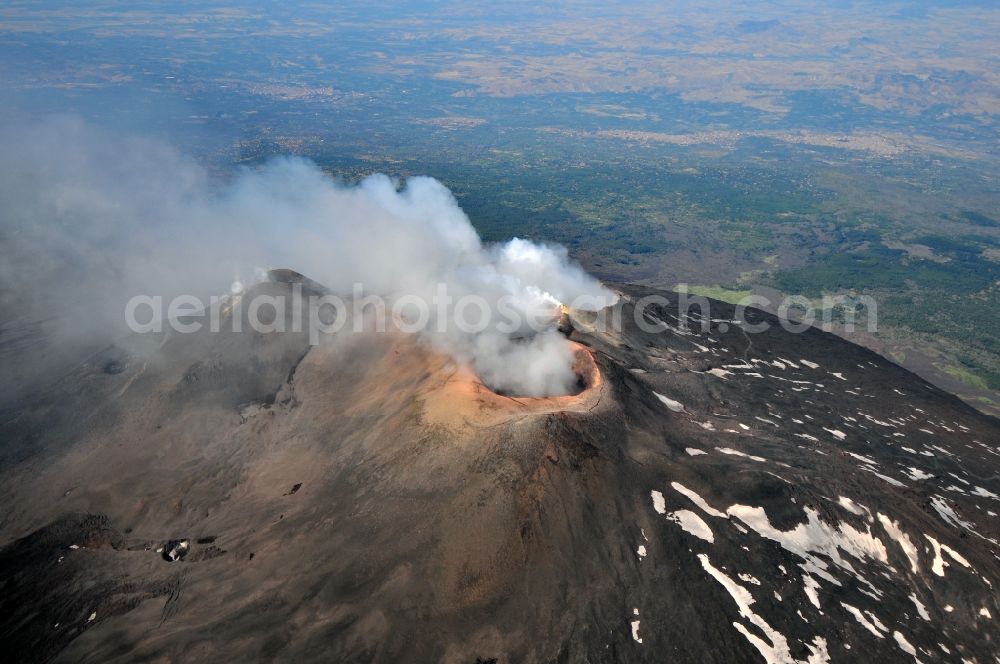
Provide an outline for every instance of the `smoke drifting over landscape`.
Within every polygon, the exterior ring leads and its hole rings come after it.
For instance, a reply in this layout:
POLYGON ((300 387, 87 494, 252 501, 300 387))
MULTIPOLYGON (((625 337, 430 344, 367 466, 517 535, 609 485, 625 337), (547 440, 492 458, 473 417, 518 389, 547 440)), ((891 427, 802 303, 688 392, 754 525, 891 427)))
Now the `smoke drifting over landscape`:
MULTIPOLYGON (((464 296, 478 296, 488 303, 494 320, 501 306, 505 320, 550 316, 559 302, 595 309, 614 302, 616 297, 568 259, 565 249, 515 239, 502 245, 485 246, 447 188, 433 178, 413 177, 402 184, 384 175, 373 175, 356 184, 339 183, 309 161, 297 158, 276 159, 256 170, 244 169, 219 182, 203 168, 163 143, 140 138, 112 136, 71 117, 3 130, 5 150, 0 158, 2 277, 2 355, 15 360, 29 339, 45 338, 54 355, 122 335, 124 303, 135 294, 162 296, 164 301, 185 293, 203 298, 228 291, 234 282, 251 284, 265 268, 289 266, 340 293, 350 294, 355 284, 363 284, 364 293, 386 297, 413 296, 429 304, 444 286, 452 303, 433 309, 421 335, 435 347, 473 365, 486 382, 496 388, 527 395, 563 394, 575 385, 570 345, 552 328, 535 333, 524 324, 461 330, 449 319, 464 296)), ((466 318, 476 321, 482 313, 470 306, 466 318)))

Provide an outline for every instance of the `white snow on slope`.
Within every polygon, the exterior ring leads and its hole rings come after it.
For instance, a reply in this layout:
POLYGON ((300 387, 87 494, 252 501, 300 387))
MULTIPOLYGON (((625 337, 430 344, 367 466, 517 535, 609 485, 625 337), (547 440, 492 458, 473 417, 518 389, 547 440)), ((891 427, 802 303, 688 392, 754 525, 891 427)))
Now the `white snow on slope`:
MULTIPOLYGON (((730 595, 737 605, 740 616, 758 628, 765 638, 760 638, 740 622, 734 622, 733 626, 754 646, 768 664, 799 664, 802 660, 796 660, 792 657, 787 638, 768 624, 763 618, 755 613, 750 607, 755 601, 749 591, 712 565, 707 555, 698 553, 703 569, 719 583, 730 595)), ((813 640, 813 644, 807 646, 811 653, 804 664, 822 664, 830 662, 825 639, 817 636, 813 640)))
POLYGON ((711 507, 700 495, 677 482, 672 482, 671 487, 676 491, 687 497, 687 498, 708 515, 720 518, 727 518, 726 514, 711 507))
POLYGON ((878 518, 882 526, 889 535, 901 548, 909 560, 912 572, 918 572, 918 551, 916 547, 912 542, 907 534, 903 532, 899 526, 898 522, 892 520, 886 515, 879 513, 878 518))
POLYGON ((920 660, 916 656, 916 650, 913 645, 908 642, 902 633, 898 631, 894 631, 893 636, 897 644, 902 651, 914 657, 915 661, 920 664, 920 660))
POLYGON ((662 493, 656 490, 651 490, 651 496, 653 503, 654 509, 657 513, 662 514, 666 513, 665 501, 662 493))
POLYGON ((705 521, 695 513, 689 510, 679 510, 668 515, 668 518, 676 523, 686 532, 710 543, 714 543, 714 535, 711 529, 705 521))
POLYGON ((666 405, 668 409, 674 412, 684 412, 684 406, 679 402, 669 398, 654 391, 653 393, 660 401, 666 405))
POLYGON ((751 455, 745 453, 731 448, 719 447, 715 447, 716 451, 727 455, 743 457, 760 462, 767 462, 765 458, 759 456, 751 455))
POLYGON ((761 536, 779 543, 784 548, 805 560, 803 568, 808 572, 837 585, 841 584, 829 572, 828 559, 839 567, 856 575, 855 571, 842 553, 860 560, 871 558, 885 563, 889 559, 883 542, 871 534, 870 529, 860 530, 847 523, 831 525, 820 519, 817 510, 805 507, 806 522, 784 532, 772 526, 763 507, 732 505, 724 513, 712 507, 696 493, 674 481, 672 488, 686 496, 708 515, 718 518, 735 517, 761 536))
POLYGON ((867 612, 863 613, 860 609, 842 602, 841 604, 848 612, 852 614, 859 624, 860 624, 867 630, 880 639, 884 638, 883 630, 887 631, 885 628, 871 612, 867 612))
POLYGON ((831 583, 841 585, 829 572, 828 559, 839 567, 856 575, 855 570, 841 554, 843 552, 857 559, 872 558, 883 562, 887 562, 887 552, 881 541, 872 535, 869 529, 861 531, 846 523, 833 526, 820 519, 817 512, 808 506, 804 509, 808 521, 784 532, 772 526, 763 507, 734 505, 727 509, 727 514, 740 520, 763 537, 778 542, 784 548, 805 560, 804 569, 831 583))
POLYGON ((929 615, 925 606, 914 593, 910 593, 909 597, 914 604, 917 609, 918 613, 923 620, 928 621, 932 620, 929 615))
POLYGON ((932 563, 932 569, 933 573, 939 576, 945 576, 944 567, 949 564, 943 559, 942 552, 946 553, 952 559, 964 567, 971 569, 971 564, 962 556, 958 552, 944 544, 939 543, 935 538, 925 534, 925 537, 931 544, 934 555, 934 559, 932 563))

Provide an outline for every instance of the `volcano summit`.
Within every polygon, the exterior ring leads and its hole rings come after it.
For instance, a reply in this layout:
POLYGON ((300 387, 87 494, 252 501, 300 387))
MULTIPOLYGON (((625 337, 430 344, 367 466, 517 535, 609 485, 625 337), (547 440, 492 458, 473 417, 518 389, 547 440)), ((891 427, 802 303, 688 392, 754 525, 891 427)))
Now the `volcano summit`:
MULTIPOLYGON (((184 661, 199 660, 526 662, 993 662, 997 653, 1000 424, 865 349, 815 329, 792 335, 768 314, 750 309, 739 324, 730 305, 712 301, 710 315, 677 309, 677 294, 619 285, 618 329, 597 325, 600 312, 569 310, 560 327, 571 343, 580 390, 569 396, 529 398, 489 390, 470 367, 412 335, 335 333, 310 346, 305 332, 262 333, 252 329, 135 335, 97 354, 4 412, 0 570, 0 642, 11 661, 184 661), (744 324, 771 323, 766 331, 747 334, 744 324)), ((295 297, 299 277, 285 272, 246 291, 295 297)))

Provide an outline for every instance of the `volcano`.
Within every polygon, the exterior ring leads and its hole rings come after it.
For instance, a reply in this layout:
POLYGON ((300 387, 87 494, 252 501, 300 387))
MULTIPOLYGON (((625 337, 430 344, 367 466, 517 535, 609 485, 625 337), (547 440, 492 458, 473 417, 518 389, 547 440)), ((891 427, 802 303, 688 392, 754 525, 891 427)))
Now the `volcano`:
MULTIPOLYGON (((737 323, 732 305, 712 301, 711 316, 678 310, 676 294, 618 285, 621 327, 605 330, 594 312, 566 311, 559 327, 574 345, 579 392, 563 397, 531 398, 495 393, 468 368, 403 333, 331 335, 312 346, 305 332, 261 333, 249 329, 129 338, 102 350, 32 394, 5 405, 0 432, 0 646, 9 662, 235 661, 650 662, 994 662, 999 647, 1000 423, 867 350, 815 329, 792 335, 767 313, 751 310, 737 323), (644 309, 642 327, 633 316, 638 302, 651 294, 663 299, 644 309), (744 326, 764 321, 771 328, 751 335, 744 326)), ((296 282, 321 291, 322 287, 284 270, 246 294, 293 295, 296 282)))

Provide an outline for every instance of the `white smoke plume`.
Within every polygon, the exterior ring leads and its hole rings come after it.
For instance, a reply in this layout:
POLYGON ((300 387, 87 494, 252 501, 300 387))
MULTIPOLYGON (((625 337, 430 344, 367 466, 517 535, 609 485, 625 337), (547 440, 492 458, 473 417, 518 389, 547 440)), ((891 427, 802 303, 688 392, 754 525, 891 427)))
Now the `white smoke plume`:
MULTIPOLYGON (((557 303, 573 303, 594 309, 613 303, 617 297, 569 260, 565 249, 516 239, 501 245, 485 246, 447 188, 430 177, 409 178, 404 184, 376 174, 356 184, 340 183, 303 158, 284 158, 222 178, 212 178, 202 167, 158 141, 112 136, 71 117, 0 131, 5 149, 0 157, 0 249, 3 261, 0 265, 0 354, 14 353, 25 338, 43 332, 57 349, 82 337, 109 334, 108 321, 121 321, 125 300, 135 294, 206 296, 228 290, 233 281, 249 282, 261 267, 290 267, 339 292, 348 293, 359 282, 366 293, 389 297, 411 295, 429 302, 443 284, 454 301, 476 294, 495 308, 504 296, 520 320, 552 312, 557 303)), ((435 318, 421 334, 430 344, 472 365, 491 387, 525 395, 565 394, 575 385, 570 345, 554 330, 499 329, 495 326, 469 333, 435 318)))

